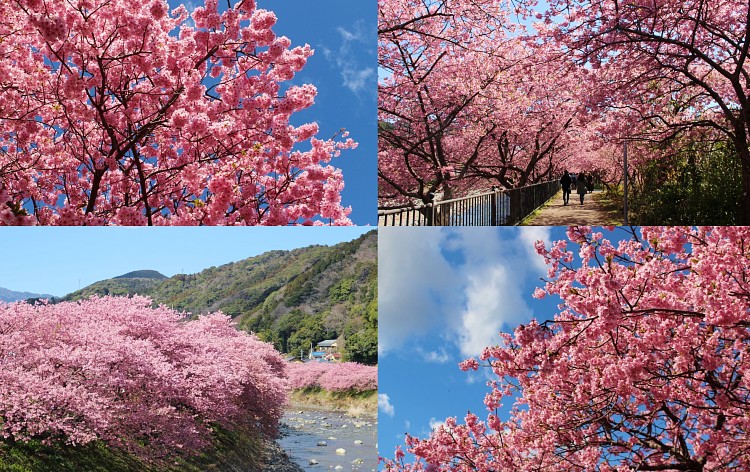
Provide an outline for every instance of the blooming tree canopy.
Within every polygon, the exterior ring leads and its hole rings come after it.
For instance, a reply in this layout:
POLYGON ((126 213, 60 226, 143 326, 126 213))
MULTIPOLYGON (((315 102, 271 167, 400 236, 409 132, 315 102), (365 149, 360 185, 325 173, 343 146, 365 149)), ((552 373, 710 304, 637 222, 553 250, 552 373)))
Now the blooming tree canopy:
POLYGON ((170 12, 166 0, 150 0, 145 3, 122 0, 11 0, 0 7, 0 213, 0 224, 127 225, 275 225, 320 223, 349 224, 349 208, 341 207, 342 172, 327 163, 343 149, 357 146, 342 129, 341 138, 317 139, 318 127, 314 122, 296 126, 289 124, 291 115, 312 105, 317 91, 311 84, 282 87, 300 71, 314 51, 307 45, 292 47, 292 41, 271 31, 277 19, 273 12, 257 8, 254 0, 241 0, 220 10, 217 0, 208 0, 190 13, 183 5, 170 12))
POLYGON ((0 304, 0 435, 15 440, 39 439, 48 442, 79 444, 100 440, 145 457, 158 457, 180 453, 193 453, 208 443, 212 426, 245 427, 262 434, 272 435, 276 432, 286 398, 287 385, 284 362, 271 345, 235 328, 229 317, 217 312, 188 322, 184 315, 164 306, 152 308, 150 299, 134 296, 93 298, 84 301, 32 305, 25 303, 0 304))
POLYGON ((638 162, 668 161, 669 153, 694 142, 700 147, 719 142, 726 143, 741 166, 731 171, 742 175, 741 222, 750 223, 750 85, 748 3, 739 0, 643 1, 593 0, 529 0, 492 2, 457 0, 379 0, 380 66, 389 73, 380 81, 379 197, 382 207, 429 201, 425 196, 442 190, 448 197, 496 186, 518 186, 559 175, 563 169, 590 171, 613 183, 621 179, 622 162, 613 162, 613 150, 629 142, 638 162))
POLYGON ((435 2, 399 1, 380 1, 379 29, 380 67, 390 73, 379 84, 379 192, 381 206, 392 206, 420 200, 427 203, 437 191, 448 198, 492 186, 508 188, 520 187, 557 177, 572 155, 579 154, 579 137, 585 135, 590 117, 582 99, 595 75, 588 75, 553 44, 538 42, 522 24, 517 24, 512 2, 465 2, 458 0, 435 2))
MULTIPOLYGON (((748 32, 750 25, 750 4, 741 0, 660 0, 651 2, 607 0, 552 0, 544 13, 536 12, 541 35, 565 48, 578 62, 604 71, 601 87, 591 91, 601 105, 624 111, 631 118, 619 120, 624 137, 635 133, 626 130, 628 123, 637 120, 644 122, 648 136, 652 135, 655 128, 663 130, 667 136, 697 127, 706 127, 718 130, 732 143, 742 163, 743 185, 743 223, 750 223, 750 66, 748 62, 748 32)), ((530 8, 537 7, 537 0, 523 1, 530 8)))
POLYGON ((470 412, 462 423, 451 417, 426 439, 407 436, 405 444, 416 460, 406 464, 404 451, 398 448, 395 460, 385 460, 386 470, 479 471, 517 470, 524 471, 590 470, 605 471, 738 471, 750 468, 750 440, 747 433, 750 422, 750 283, 750 227, 649 227, 633 231, 630 237, 615 243, 587 227, 570 227, 567 241, 558 241, 548 248, 540 241, 536 246, 549 266, 546 286, 535 291, 535 297, 560 296, 560 312, 547 322, 535 321, 519 326, 513 334, 501 334, 501 345, 486 347, 479 359, 469 359, 460 364, 464 370, 491 369, 494 379, 484 400, 489 412, 485 421, 470 412), (501 418, 498 410, 504 401, 515 399, 508 419, 501 418))
POLYGON ((378 371, 376 366, 370 366, 352 362, 337 363, 317 362, 299 363, 295 362, 288 365, 287 370, 290 385, 292 389, 319 388, 331 391, 364 391, 377 390, 377 384, 378 371))

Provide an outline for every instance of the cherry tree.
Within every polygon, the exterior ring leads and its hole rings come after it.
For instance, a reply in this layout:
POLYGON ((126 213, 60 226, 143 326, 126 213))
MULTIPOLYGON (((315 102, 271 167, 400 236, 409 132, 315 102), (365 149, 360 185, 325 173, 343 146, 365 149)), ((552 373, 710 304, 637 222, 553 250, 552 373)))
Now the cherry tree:
POLYGON ((122 0, 9 0, 0 9, 0 213, 2 224, 123 225, 223 225, 350 224, 349 209, 341 206, 342 172, 327 163, 344 149, 357 146, 344 132, 329 139, 317 139, 318 127, 314 122, 292 127, 290 116, 313 105, 316 89, 311 84, 283 86, 299 73, 313 52, 309 45, 292 47, 291 39, 274 34, 275 13, 257 8, 254 0, 241 0, 220 9, 217 0, 208 0, 190 13, 183 5, 170 12, 166 0, 150 0, 145 3, 122 0))
MULTIPOLYGON (((545 13, 536 13, 540 35, 560 45, 580 62, 592 68, 610 71, 600 90, 602 105, 627 111, 631 118, 648 122, 649 126, 663 129, 667 136, 694 127, 708 127, 719 131, 733 144, 742 164, 743 188, 743 224, 750 221, 750 151, 749 142, 750 122, 750 69, 748 65, 750 12, 748 3, 738 0, 662 0, 651 2, 623 2, 615 0, 551 0, 545 13)), ((536 0, 523 2, 532 8, 537 6, 536 0)))
POLYGON ((0 304, 0 436, 17 441, 36 439, 49 443, 83 444, 99 440, 150 459, 176 454, 194 454, 209 443, 212 428, 217 425, 232 429, 247 428, 255 434, 274 435, 286 401, 287 384, 284 361, 271 345, 235 328, 228 316, 216 312, 187 322, 185 315, 163 306, 153 308, 151 299, 136 296, 92 298, 84 301, 33 305, 25 303, 0 304))
POLYGON ((462 423, 451 417, 425 440, 407 435, 406 446, 416 461, 406 464, 405 452, 399 447, 394 460, 385 460, 386 470, 479 471, 513 470, 530 471, 587 470, 614 471, 708 471, 747 470, 750 466, 750 389, 748 353, 750 349, 750 270, 746 262, 750 256, 750 227, 646 227, 617 242, 587 227, 570 227, 567 238, 547 248, 541 240, 535 246, 549 266, 547 283, 535 291, 536 298, 556 296, 562 300, 561 311, 548 321, 532 321, 515 329, 514 334, 501 334, 501 344, 485 348, 479 359, 469 359, 460 364, 464 370, 491 369, 494 378, 484 402, 489 412, 485 421, 470 412, 462 423), (506 401, 514 401, 509 419, 501 419, 498 409, 506 401))
POLYGON ((287 371, 291 388, 296 389, 314 388, 318 387, 330 391, 364 391, 377 390, 377 367, 352 362, 336 363, 314 362, 306 363, 292 363, 288 365, 287 371))
POLYGON ((415 198, 428 203, 439 190, 451 197, 453 190, 453 174, 462 172, 461 163, 479 150, 490 135, 470 110, 481 94, 507 66, 499 53, 504 46, 506 15, 501 2, 481 1, 474 8, 457 1, 425 2, 409 0, 387 0, 379 2, 379 66, 390 74, 379 83, 379 198, 405 204, 415 198))
POLYGON ((521 187, 556 177, 568 166, 586 168, 580 159, 582 140, 590 119, 589 115, 581 104, 581 97, 588 85, 587 75, 557 51, 541 45, 530 46, 527 39, 508 39, 506 58, 513 57, 513 66, 483 94, 482 109, 476 107, 473 111, 485 125, 490 139, 483 144, 483 149, 464 162, 464 176, 475 181, 472 187, 495 185, 505 188, 521 187))
POLYGON ((539 42, 514 20, 513 2, 415 2, 403 1, 380 1, 380 67, 390 73, 379 84, 379 195, 382 206, 429 201, 440 191, 445 199, 494 186, 513 188, 555 178, 570 160, 576 160, 578 140, 590 116, 580 97, 590 86, 587 74, 555 46, 539 42))

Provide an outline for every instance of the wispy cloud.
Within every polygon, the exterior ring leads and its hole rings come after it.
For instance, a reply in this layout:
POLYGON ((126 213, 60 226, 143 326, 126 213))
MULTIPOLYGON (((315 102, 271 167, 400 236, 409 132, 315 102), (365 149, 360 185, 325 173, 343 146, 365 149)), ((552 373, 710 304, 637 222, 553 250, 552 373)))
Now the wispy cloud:
POLYGON ((330 48, 324 45, 319 47, 326 59, 341 71, 342 85, 356 95, 363 93, 375 93, 377 77, 375 62, 375 51, 372 47, 374 34, 365 27, 363 21, 358 21, 348 28, 340 27, 336 28, 342 41, 334 48, 330 48))
POLYGON ((432 363, 436 363, 443 364, 449 362, 452 358, 450 354, 446 350, 446 349, 441 347, 437 350, 430 351, 426 351, 420 348, 418 350, 422 356, 425 361, 432 363))
POLYGON ((395 414, 395 410, 394 406, 390 403, 390 399, 388 395, 383 393, 384 394, 378 394, 378 409, 387 415, 393 417, 395 414))
POLYGON ((445 421, 439 421, 435 419, 437 418, 431 417, 429 421, 429 425, 431 430, 434 430, 445 426, 445 421))

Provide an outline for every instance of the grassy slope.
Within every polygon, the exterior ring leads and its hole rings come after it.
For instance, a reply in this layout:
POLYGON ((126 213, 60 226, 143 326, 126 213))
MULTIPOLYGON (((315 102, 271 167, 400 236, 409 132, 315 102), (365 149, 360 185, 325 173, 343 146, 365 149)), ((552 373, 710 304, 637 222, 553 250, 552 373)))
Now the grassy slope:
POLYGON ((79 446, 60 445, 46 446, 34 441, 27 443, 14 443, 0 442, 0 471, 17 472, 82 472, 174 472, 181 471, 190 472, 231 470, 240 464, 245 471, 249 466, 252 470, 261 468, 257 462, 263 444, 261 438, 248 434, 241 434, 218 430, 215 434, 214 448, 200 455, 187 459, 177 459, 146 462, 131 454, 107 446, 100 442, 79 446))
POLYGON ((364 392, 332 392, 316 388, 295 390, 290 396, 290 409, 307 408, 343 411, 352 416, 377 416, 377 391, 373 390, 364 392))

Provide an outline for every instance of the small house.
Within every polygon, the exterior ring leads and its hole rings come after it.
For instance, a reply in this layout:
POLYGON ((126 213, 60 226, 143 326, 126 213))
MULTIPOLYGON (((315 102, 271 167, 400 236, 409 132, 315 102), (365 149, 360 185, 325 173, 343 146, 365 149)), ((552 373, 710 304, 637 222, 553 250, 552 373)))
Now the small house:
POLYGON ((338 352, 338 345, 337 340, 325 340, 318 343, 316 347, 316 351, 328 353, 333 353, 338 352))

